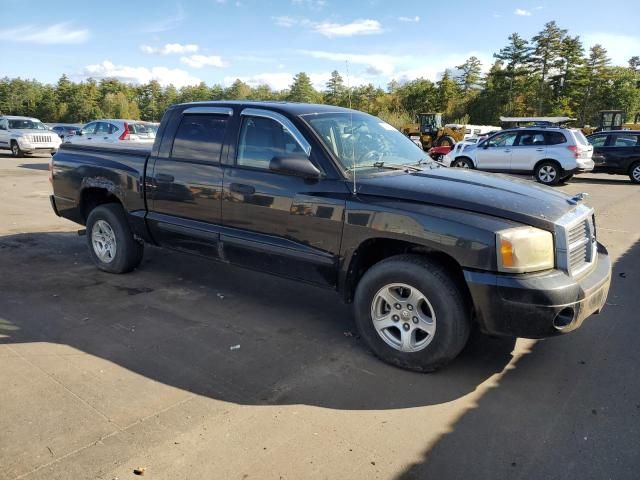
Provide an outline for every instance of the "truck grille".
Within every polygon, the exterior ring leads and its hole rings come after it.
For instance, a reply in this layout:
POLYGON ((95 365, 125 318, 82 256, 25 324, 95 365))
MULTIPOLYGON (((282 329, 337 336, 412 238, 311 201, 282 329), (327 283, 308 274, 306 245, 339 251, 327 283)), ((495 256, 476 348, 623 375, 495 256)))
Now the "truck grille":
POLYGON ((52 141, 52 137, 49 135, 30 135, 31 143, 49 143, 52 141))
POLYGON ((586 270, 595 262, 597 246, 595 239, 595 226, 593 212, 594 211, 584 206, 579 206, 578 208, 561 219, 556 230, 556 246, 558 267, 566 271, 573 276, 578 275, 586 270))

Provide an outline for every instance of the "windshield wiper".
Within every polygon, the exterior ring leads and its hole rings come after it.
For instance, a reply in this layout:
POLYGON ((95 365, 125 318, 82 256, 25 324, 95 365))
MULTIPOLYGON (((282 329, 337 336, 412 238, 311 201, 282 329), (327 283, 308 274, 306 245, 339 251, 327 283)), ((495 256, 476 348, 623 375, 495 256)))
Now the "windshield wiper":
POLYGON ((413 165, 403 165, 393 164, 385 165, 385 162, 379 161, 372 164, 358 165, 352 166, 347 170, 350 171, 361 168, 377 168, 381 169, 396 170, 407 171, 409 170, 418 171, 421 169, 413 165))

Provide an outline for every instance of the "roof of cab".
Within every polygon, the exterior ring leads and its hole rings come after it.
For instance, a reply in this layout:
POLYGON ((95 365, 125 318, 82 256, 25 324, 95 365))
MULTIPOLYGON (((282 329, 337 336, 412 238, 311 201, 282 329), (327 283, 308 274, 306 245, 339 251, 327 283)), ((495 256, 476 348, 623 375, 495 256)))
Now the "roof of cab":
POLYGON ((291 102, 278 102, 239 100, 226 101, 223 100, 219 101, 207 101, 183 103, 174 105, 172 108, 178 108, 197 105, 198 106, 223 106, 232 107, 237 106, 251 108, 262 108, 284 112, 298 116, 319 113, 339 112, 344 113, 352 112, 363 113, 359 111, 337 106, 321 104, 315 104, 291 102))

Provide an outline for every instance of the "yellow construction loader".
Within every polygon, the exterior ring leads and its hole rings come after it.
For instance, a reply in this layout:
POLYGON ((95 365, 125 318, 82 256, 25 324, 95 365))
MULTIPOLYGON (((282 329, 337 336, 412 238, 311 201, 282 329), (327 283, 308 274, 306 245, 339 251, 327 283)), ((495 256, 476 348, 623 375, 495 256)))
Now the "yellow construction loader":
POLYGON ((600 116, 599 123, 597 127, 586 125, 581 129, 586 136, 596 132, 612 130, 640 130, 640 113, 636 114, 633 122, 625 122, 625 116, 623 110, 604 110, 599 112, 600 116))
POLYGON ((465 133, 465 128, 461 125, 442 125, 442 113, 421 113, 417 115, 416 122, 402 127, 402 132, 415 142, 420 144, 424 150, 428 150, 432 147, 437 146, 447 146, 452 147, 458 142, 464 139, 465 133))

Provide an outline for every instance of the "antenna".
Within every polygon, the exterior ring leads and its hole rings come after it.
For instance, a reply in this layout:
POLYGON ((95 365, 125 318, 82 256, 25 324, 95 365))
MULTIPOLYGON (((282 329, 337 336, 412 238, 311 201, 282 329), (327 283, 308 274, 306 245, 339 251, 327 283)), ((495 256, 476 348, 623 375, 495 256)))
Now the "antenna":
POLYGON ((357 193, 356 180, 356 176, 357 166, 355 162, 355 146, 354 142, 353 119, 353 115, 351 97, 350 81, 349 66, 348 60, 345 61, 346 66, 347 80, 347 84, 348 100, 350 112, 350 128, 352 152, 353 168, 353 194, 356 195, 357 193))

